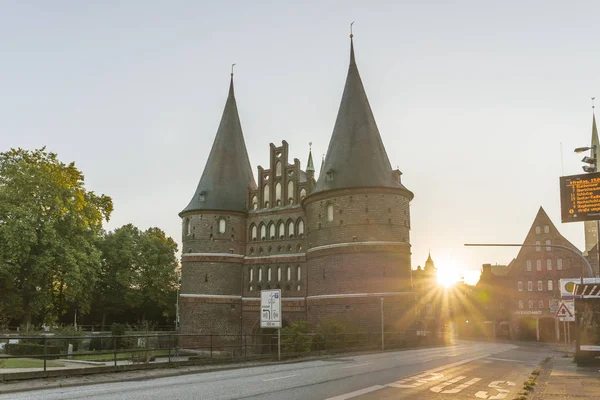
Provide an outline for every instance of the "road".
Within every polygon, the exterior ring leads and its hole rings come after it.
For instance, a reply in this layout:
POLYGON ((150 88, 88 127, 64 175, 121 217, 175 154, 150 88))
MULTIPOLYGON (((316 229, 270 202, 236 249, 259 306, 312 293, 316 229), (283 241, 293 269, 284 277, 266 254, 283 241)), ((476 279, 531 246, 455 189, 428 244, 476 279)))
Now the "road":
POLYGON ((454 346, 352 356, 342 356, 332 359, 211 372, 140 381, 112 383, 75 387, 24 392, 0 395, 0 399, 22 400, 29 399, 88 399, 92 400, 123 399, 166 399, 173 400, 196 399, 283 399, 287 400, 302 399, 336 400, 355 399, 477 399, 512 399, 533 370, 543 359, 552 354, 552 349, 536 345, 460 341, 454 346))

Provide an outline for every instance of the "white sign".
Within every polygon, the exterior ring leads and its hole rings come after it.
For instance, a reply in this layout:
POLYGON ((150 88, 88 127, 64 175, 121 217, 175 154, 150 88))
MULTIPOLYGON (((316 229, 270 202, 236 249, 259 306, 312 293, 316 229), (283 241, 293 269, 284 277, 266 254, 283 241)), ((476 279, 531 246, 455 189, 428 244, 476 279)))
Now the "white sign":
POLYGON ((563 300, 559 302, 559 305, 556 314, 560 321, 571 322, 575 322, 575 311, 574 300, 563 300))
POLYGON ((541 315, 543 311, 539 310, 535 310, 531 311, 527 310, 528 311, 523 310, 525 311, 515 311, 514 314, 517 315, 541 315))
POLYGON ((261 328, 281 328, 282 324, 281 311, 281 292, 280 288, 275 290, 261 290, 261 328))

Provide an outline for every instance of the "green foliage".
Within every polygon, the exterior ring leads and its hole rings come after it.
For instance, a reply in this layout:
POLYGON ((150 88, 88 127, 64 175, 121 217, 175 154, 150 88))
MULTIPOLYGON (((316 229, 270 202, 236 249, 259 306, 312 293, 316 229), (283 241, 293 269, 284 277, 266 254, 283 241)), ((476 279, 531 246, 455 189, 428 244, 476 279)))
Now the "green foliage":
MULTIPOLYGON (((44 355, 44 345, 31 343, 10 343, 6 344, 4 350, 6 354, 13 355, 42 356, 44 355)), ((56 346, 47 345, 46 350, 47 358, 57 358, 60 353, 60 348, 56 346)))
POLYGON ((308 329, 306 321, 297 321, 282 329, 281 330, 281 339, 282 351, 286 353, 295 353, 297 354, 311 351, 312 337, 308 333, 308 329))
POLYGON ((96 247, 103 222, 109 218, 113 208, 111 197, 85 190, 83 174, 75 167, 74 163, 66 164, 58 160, 57 155, 43 149, 31 150, 13 149, 0 154, 0 237, 0 304, 5 305, 12 319, 19 319, 28 325, 36 315, 40 321, 54 322, 65 313, 69 306, 76 306, 81 313, 89 311, 93 286, 97 279, 97 274, 100 264, 100 253, 96 247))

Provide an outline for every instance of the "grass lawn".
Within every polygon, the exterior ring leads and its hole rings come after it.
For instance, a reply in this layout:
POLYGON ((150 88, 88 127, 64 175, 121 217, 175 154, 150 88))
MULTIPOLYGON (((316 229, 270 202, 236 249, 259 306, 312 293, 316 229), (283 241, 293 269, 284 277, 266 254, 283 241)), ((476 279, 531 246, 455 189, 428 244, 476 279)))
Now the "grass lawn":
MULTIPOLYGON (((43 368, 43 360, 26 359, 22 359, 16 358, 17 359, 9 358, 0 358, 0 368, 43 368)), ((47 367, 62 367, 65 365, 60 363, 47 361, 47 367)))

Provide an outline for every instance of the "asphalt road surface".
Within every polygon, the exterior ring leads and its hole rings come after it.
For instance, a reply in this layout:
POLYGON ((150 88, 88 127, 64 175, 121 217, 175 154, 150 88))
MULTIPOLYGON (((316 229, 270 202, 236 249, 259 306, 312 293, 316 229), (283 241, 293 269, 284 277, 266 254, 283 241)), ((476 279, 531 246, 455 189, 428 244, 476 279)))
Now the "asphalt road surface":
POLYGON ((47 399, 88 399, 92 400, 125 399, 129 400, 146 399, 166 399, 170 400, 199 399, 320 399, 342 400, 347 399, 485 399, 496 400, 513 398, 533 370, 543 359, 552 354, 552 350, 542 346, 459 341, 454 346, 353 356, 343 356, 333 359, 203 373, 141 381, 115 383, 14 393, 0 396, 0 400, 47 399))

